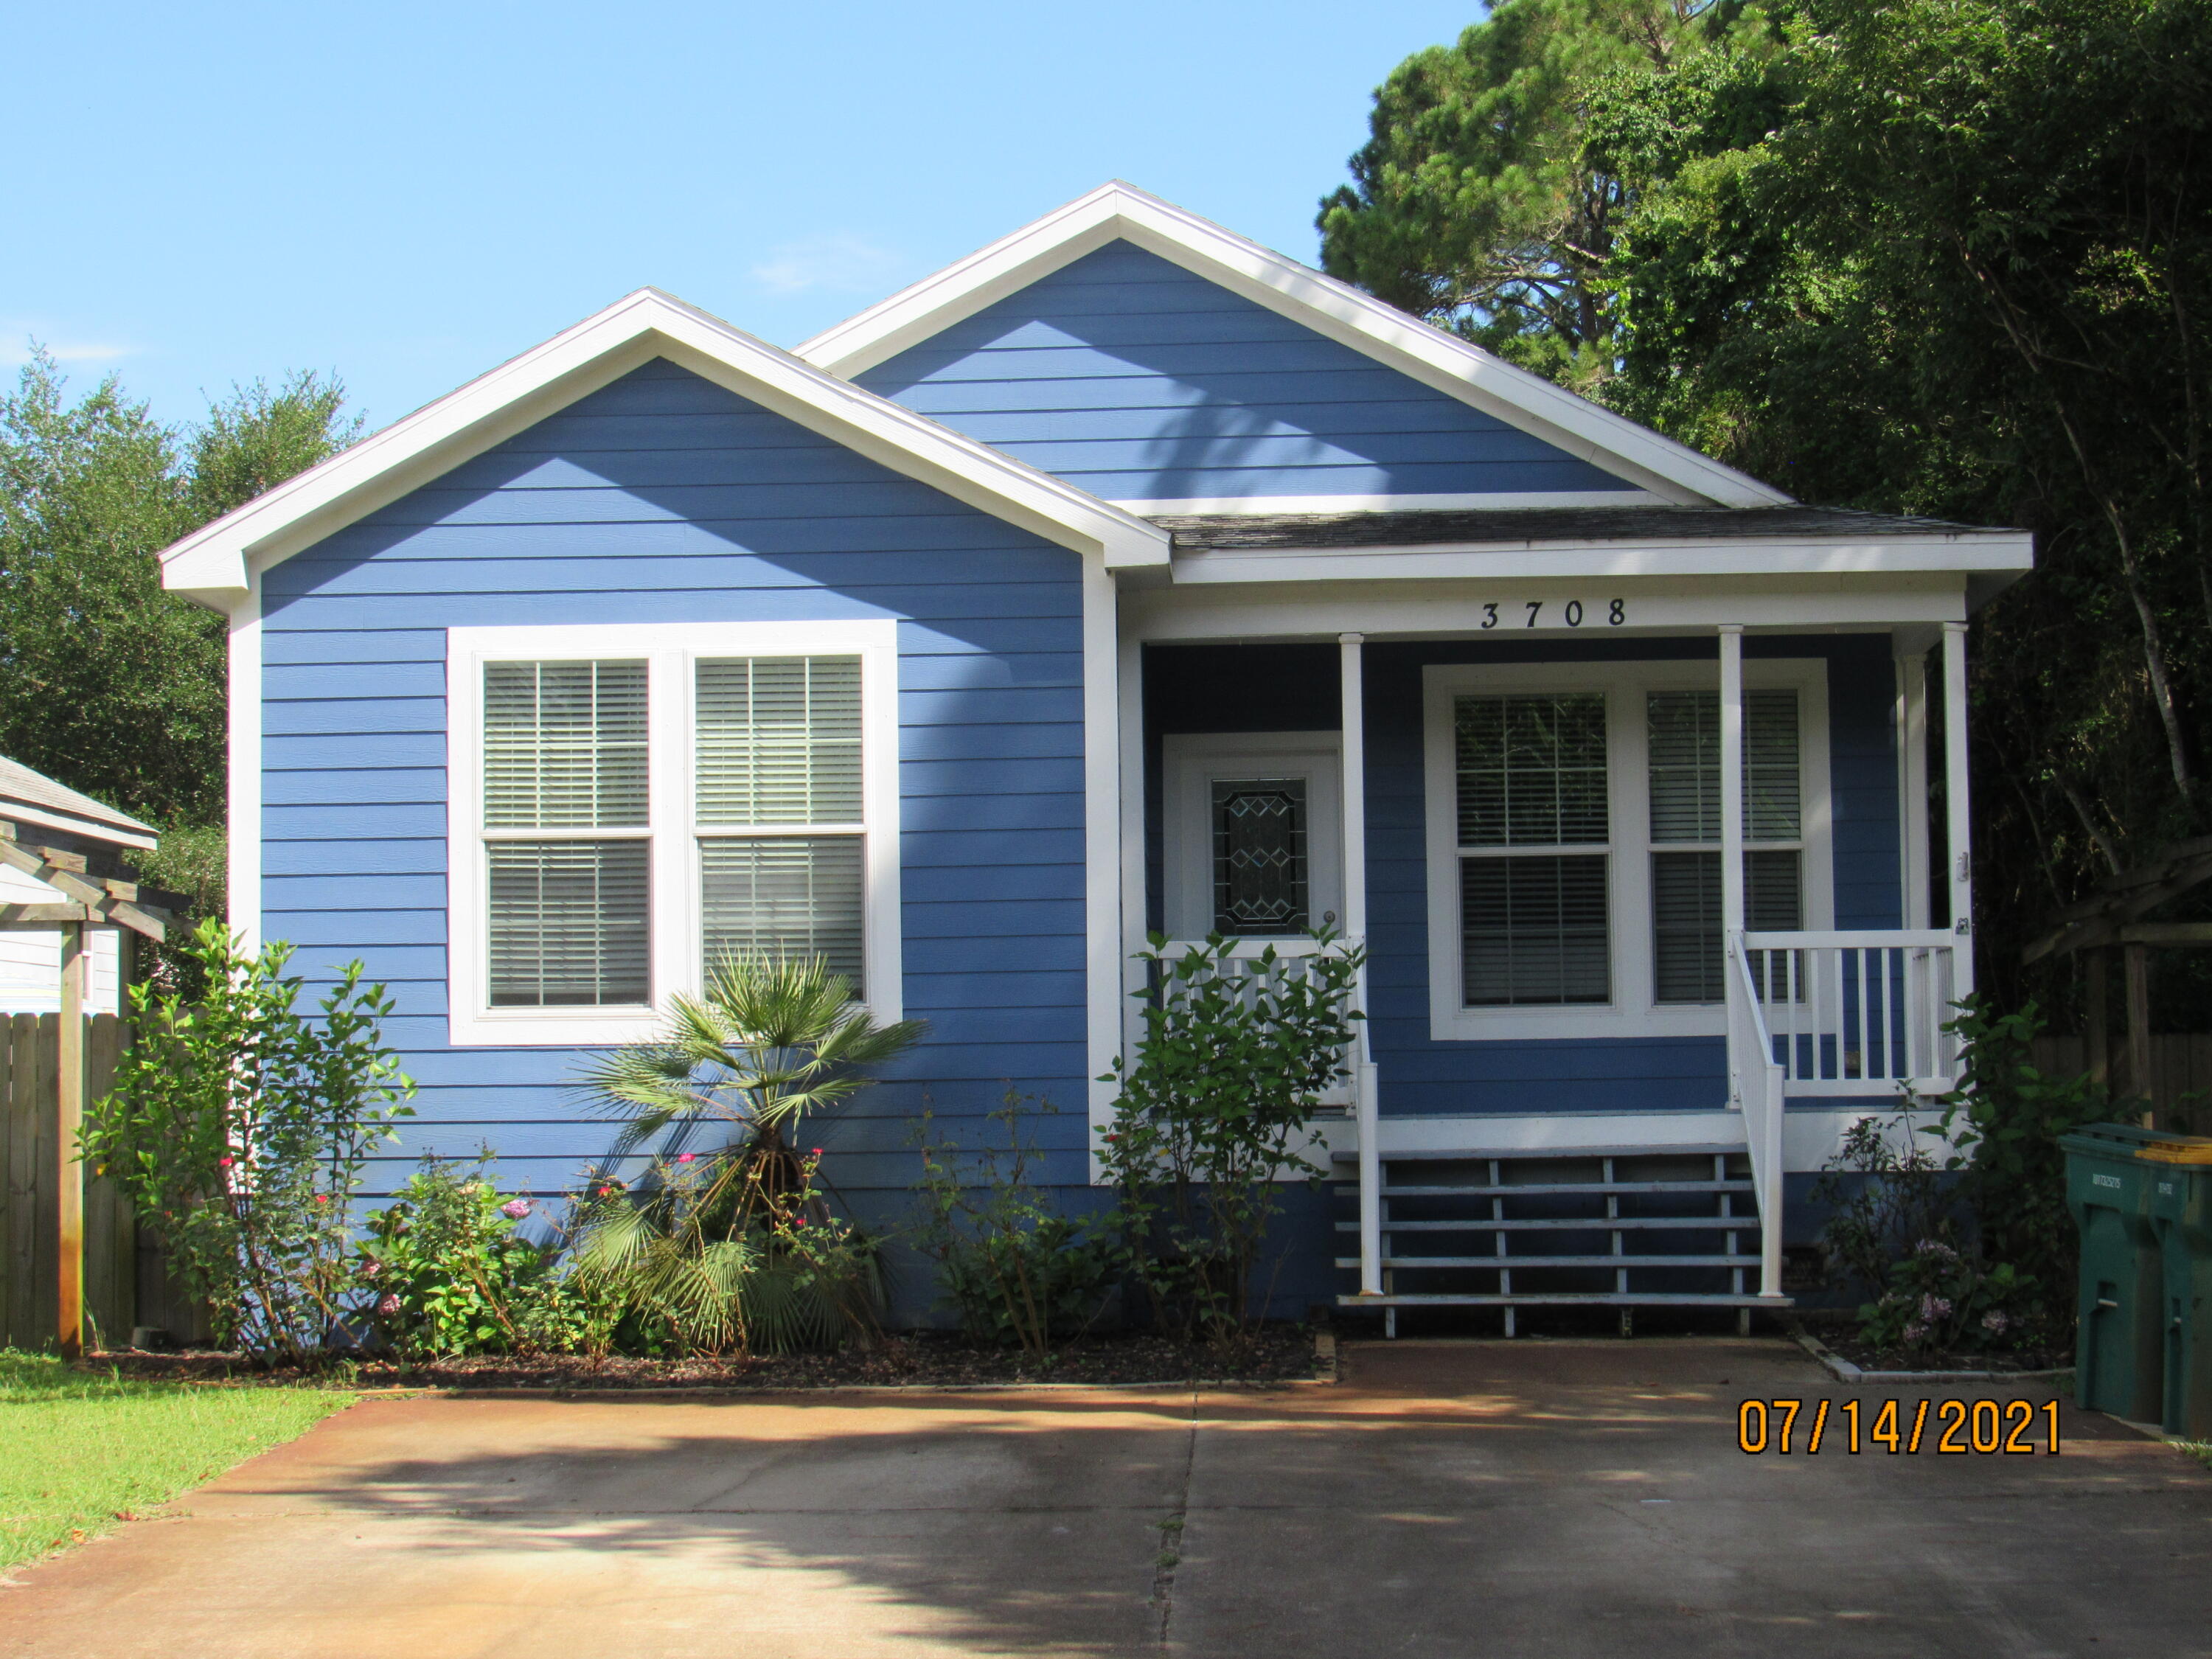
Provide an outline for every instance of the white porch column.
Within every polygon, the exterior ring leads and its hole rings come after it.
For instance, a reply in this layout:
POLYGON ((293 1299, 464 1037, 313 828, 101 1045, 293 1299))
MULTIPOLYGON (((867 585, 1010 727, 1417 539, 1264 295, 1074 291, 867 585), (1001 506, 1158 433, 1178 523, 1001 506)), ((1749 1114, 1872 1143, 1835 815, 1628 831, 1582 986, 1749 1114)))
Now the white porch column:
MULTIPOLYGON (((1343 933, 1349 945, 1364 949, 1368 933, 1364 750, 1363 634, 1340 634, 1340 743, 1342 780, 1343 933)), ((1358 1144, 1359 1295, 1382 1295, 1381 1186, 1376 1067, 1373 1065, 1366 1022, 1361 1021, 1354 1044, 1354 1098, 1358 1144)), ((1367 1012, 1369 976, 1364 965, 1355 980, 1354 998, 1360 1011, 1367 1012)))
POLYGON ((1899 690, 1900 871, 1903 890, 1902 925, 1909 930, 1926 930, 1929 926, 1930 872, 1929 867, 1927 675, 1925 653, 1900 653, 1896 656, 1899 690))
POLYGON ((1960 1000, 1972 994, 1974 988, 1971 853, 1971 827, 1967 738, 1966 623, 1944 623, 1943 667, 1945 699, 1946 792, 1950 917, 1955 937, 1953 995, 1960 1000))
POLYGON ((1742 627, 1735 623, 1719 626, 1720 677, 1721 817, 1723 959, 1734 950, 1735 937, 1744 930, 1746 918, 1743 847, 1743 712, 1741 656, 1742 627))

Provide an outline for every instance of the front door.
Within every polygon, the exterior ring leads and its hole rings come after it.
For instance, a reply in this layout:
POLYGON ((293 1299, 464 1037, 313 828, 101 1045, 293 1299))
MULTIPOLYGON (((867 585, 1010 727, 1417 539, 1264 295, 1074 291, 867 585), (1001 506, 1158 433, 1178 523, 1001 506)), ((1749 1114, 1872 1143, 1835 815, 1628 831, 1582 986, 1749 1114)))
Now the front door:
POLYGON ((1342 902, 1340 744, 1335 732, 1184 734, 1164 739, 1163 810, 1165 927, 1171 938, 1198 940, 1211 933, 1253 939, 1293 937, 1340 923, 1342 902))

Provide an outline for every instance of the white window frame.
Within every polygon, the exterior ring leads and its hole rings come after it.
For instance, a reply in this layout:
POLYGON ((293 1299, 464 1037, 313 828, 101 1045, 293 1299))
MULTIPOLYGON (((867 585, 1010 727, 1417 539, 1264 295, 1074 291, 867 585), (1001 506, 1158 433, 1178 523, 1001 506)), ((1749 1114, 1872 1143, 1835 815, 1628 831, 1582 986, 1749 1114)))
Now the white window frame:
MULTIPOLYGON (((1568 664, 1431 665, 1424 671, 1424 758, 1431 1037, 1442 1042, 1723 1035, 1726 1029, 1725 1005, 1656 1003, 1652 943, 1650 856, 1655 852, 1692 850, 1705 843, 1654 843, 1650 836, 1647 692, 1717 689, 1718 666, 1711 661, 1626 661, 1568 664), (1453 703, 1458 695, 1594 692, 1606 696, 1608 769, 1608 921, 1612 1000, 1602 1004, 1474 1007, 1462 1006, 1461 905, 1453 703)), ((1832 927, 1834 895, 1826 659, 1746 658, 1742 667, 1746 690, 1792 689, 1799 696, 1803 927, 1814 932, 1832 927)), ((1553 849, 1534 845, 1519 852, 1547 857, 1553 849)))
MULTIPOLYGON (((864 954, 867 1006, 879 1021, 902 1018, 897 623, 891 620, 470 628, 447 629, 448 1041, 455 1046, 598 1046, 657 1036, 670 994, 701 990, 703 934, 694 776, 696 664, 702 659, 858 655, 861 661, 864 954), (494 1009, 489 1006, 489 925, 483 808, 483 666, 492 661, 643 660, 647 664, 652 1006, 494 1009)), ((775 824, 775 836, 823 834, 821 826, 775 824)))
MULTIPOLYGON (((1340 929, 1342 912, 1340 734, 1334 731, 1169 734, 1163 738, 1162 818, 1164 928, 1172 939, 1197 940, 1207 936, 1208 926, 1190 931, 1188 921, 1212 917, 1214 882, 1211 784, 1217 779, 1294 776, 1307 781, 1308 908, 1314 921, 1332 911, 1340 929)), ((1254 935, 1256 943, 1274 943, 1279 951, 1302 946, 1298 936, 1254 935)))

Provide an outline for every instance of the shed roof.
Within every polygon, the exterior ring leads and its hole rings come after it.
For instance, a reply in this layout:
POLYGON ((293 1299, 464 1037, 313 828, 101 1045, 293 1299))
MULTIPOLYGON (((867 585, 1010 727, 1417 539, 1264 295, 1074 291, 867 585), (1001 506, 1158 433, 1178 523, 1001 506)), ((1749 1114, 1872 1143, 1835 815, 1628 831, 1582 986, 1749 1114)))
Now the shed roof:
POLYGON ((155 844, 156 830, 10 759, 0 756, 0 819, 20 818, 50 828, 61 829, 115 846, 149 848, 155 844))

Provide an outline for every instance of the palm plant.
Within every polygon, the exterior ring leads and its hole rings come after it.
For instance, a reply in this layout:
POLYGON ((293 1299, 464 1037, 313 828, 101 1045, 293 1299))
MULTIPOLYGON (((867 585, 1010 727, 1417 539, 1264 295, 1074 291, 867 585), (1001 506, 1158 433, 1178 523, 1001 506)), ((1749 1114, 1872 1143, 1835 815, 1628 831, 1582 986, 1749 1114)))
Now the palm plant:
POLYGON ((925 1029, 915 1020, 880 1025, 854 1000, 852 985, 819 958, 764 959, 727 957, 711 972, 702 997, 675 996, 663 1036, 611 1050, 592 1063, 581 1080, 599 1109, 624 1121, 604 1168, 611 1170, 653 1142, 651 1173, 631 1188, 608 1174, 592 1182, 579 1216, 574 1261, 583 1290, 624 1305, 689 1349, 714 1352, 830 1346, 849 1333, 872 1329, 875 1286, 872 1243, 832 1213, 817 1182, 820 1151, 801 1152, 799 1130, 807 1117, 838 1109, 872 1080, 868 1073, 911 1047, 925 1029), (709 1136, 716 1141, 695 1152, 690 1145, 709 1136))

